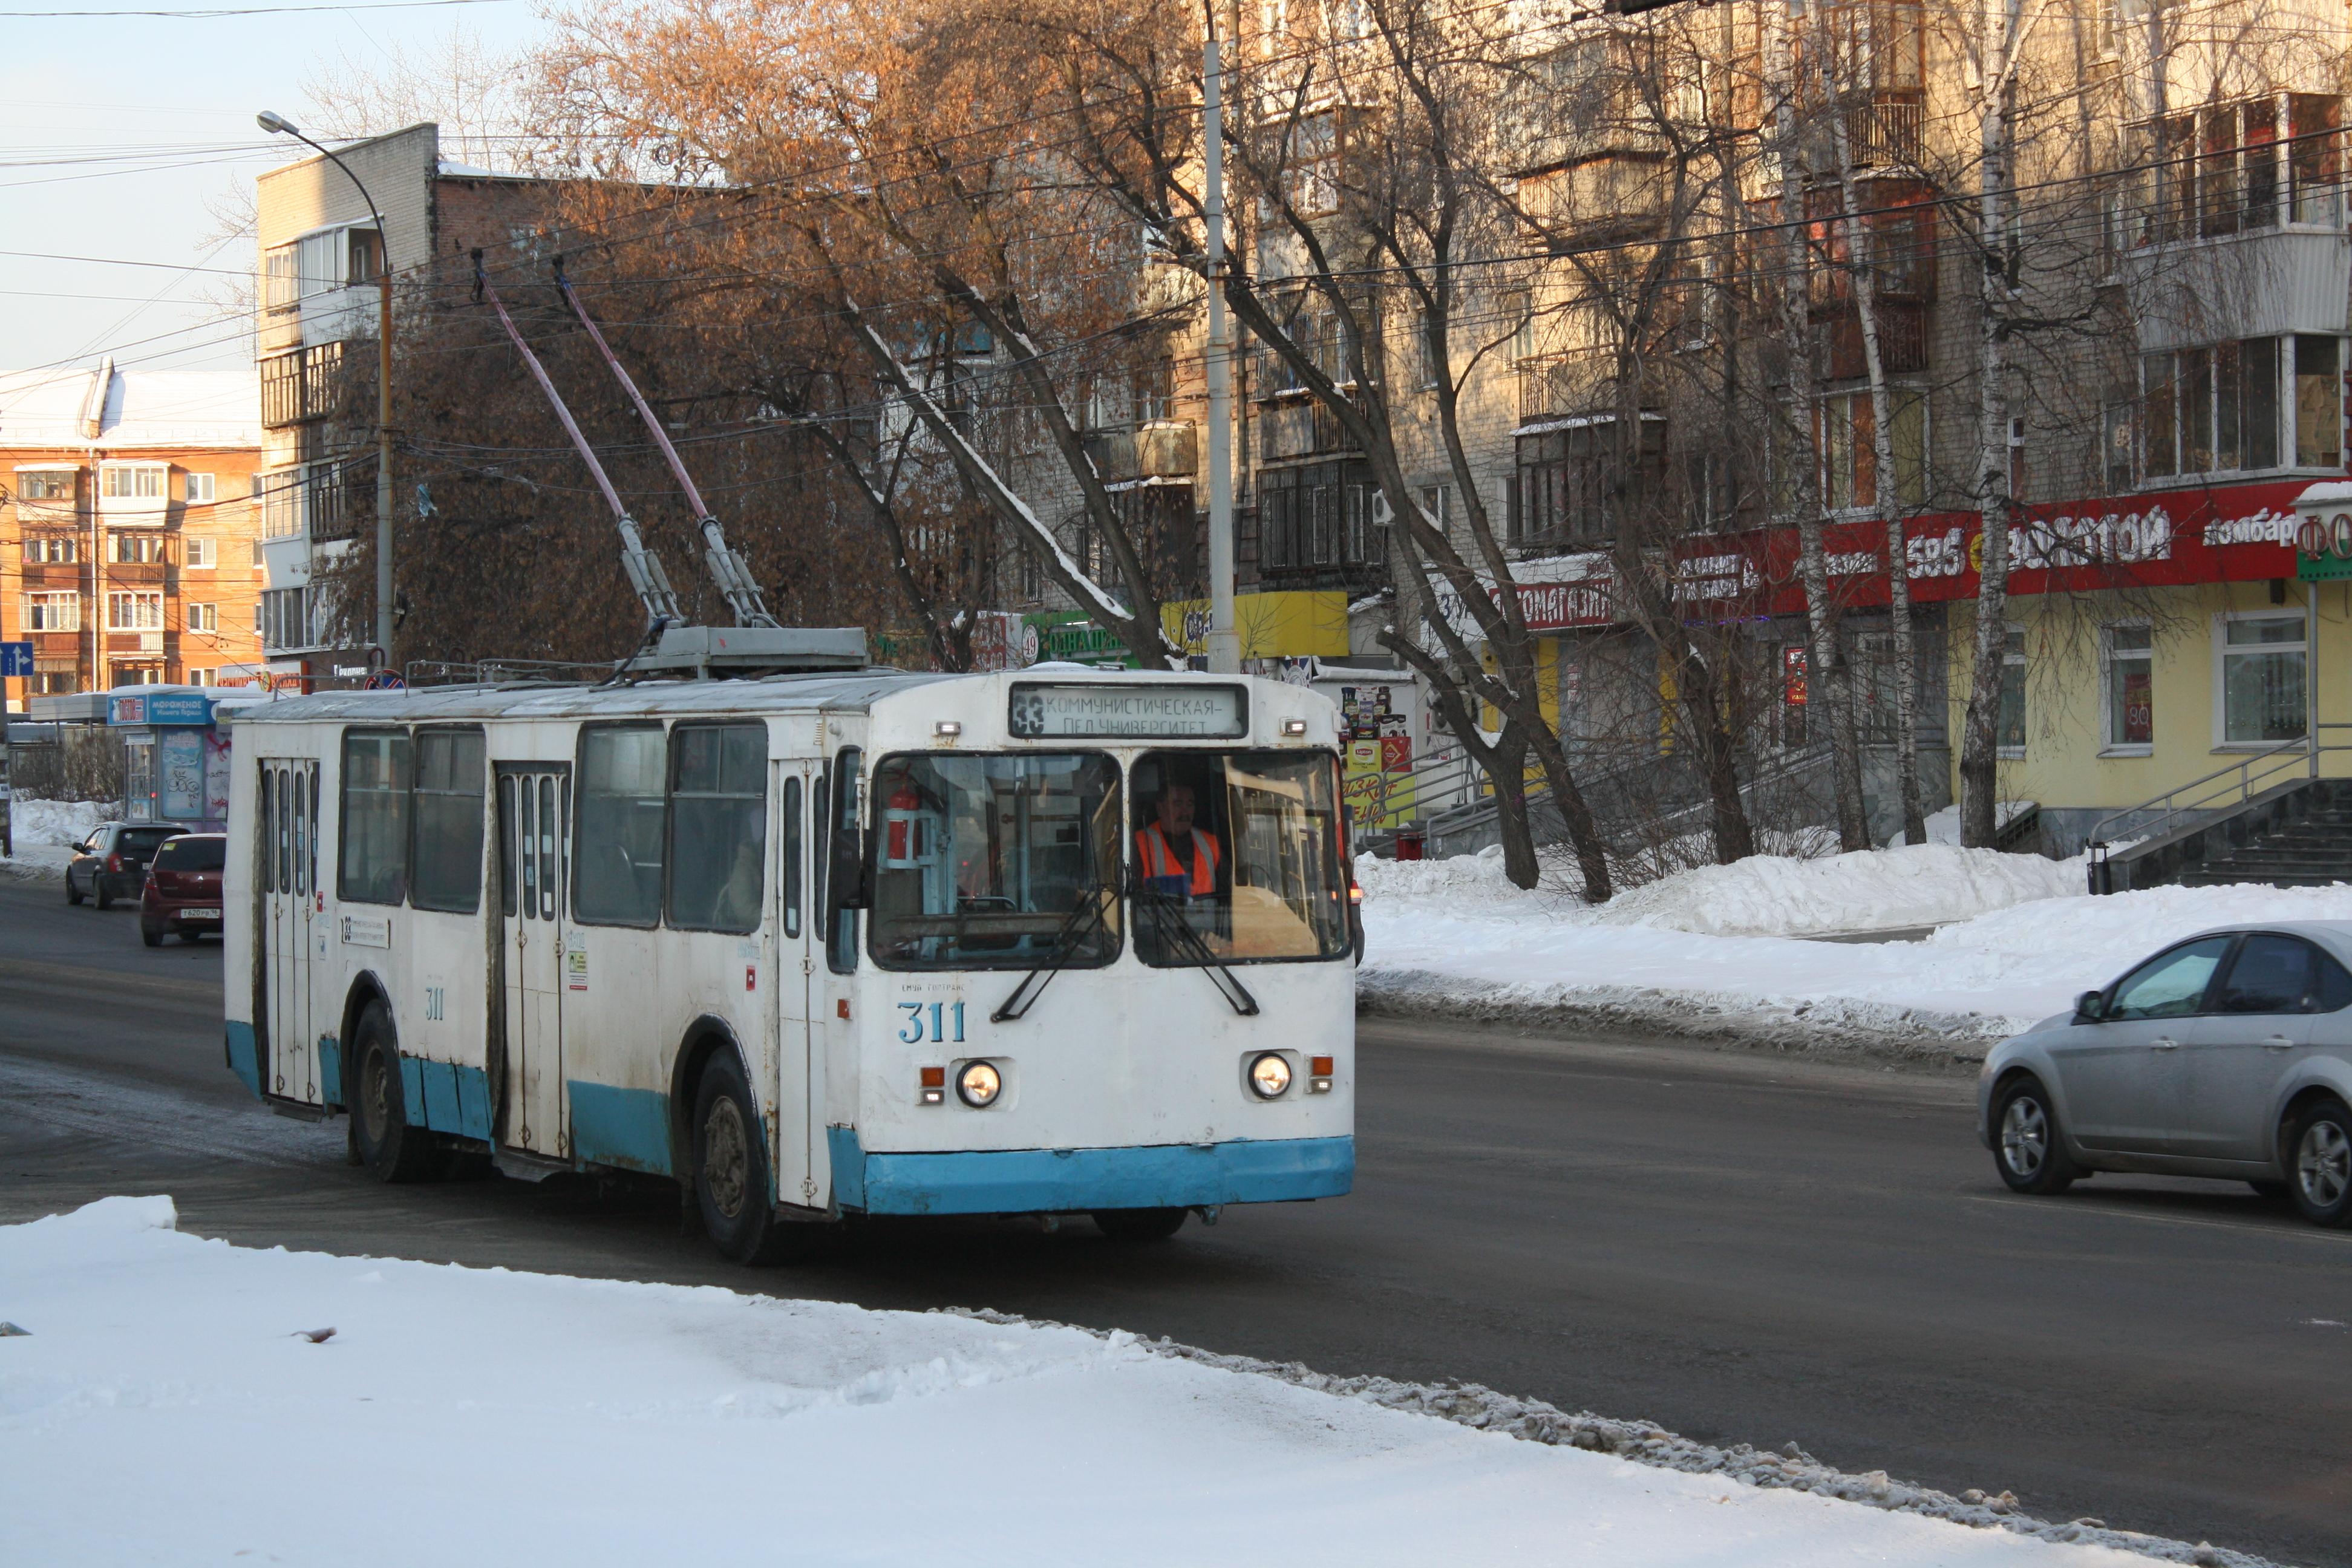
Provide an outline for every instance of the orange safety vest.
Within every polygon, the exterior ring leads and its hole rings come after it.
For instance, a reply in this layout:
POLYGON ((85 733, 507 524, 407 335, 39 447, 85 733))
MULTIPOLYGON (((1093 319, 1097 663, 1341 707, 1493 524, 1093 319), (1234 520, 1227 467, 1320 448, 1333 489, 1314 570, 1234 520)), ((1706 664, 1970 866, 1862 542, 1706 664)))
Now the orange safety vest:
MULTIPOLYGON (((1160 826, 1155 823, 1139 831, 1136 836, 1138 858, 1147 877, 1187 877, 1186 868, 1174 854, 1160 826)), ((1220 855, 1215 838, 1196 828, 1192 830, 1193 854, 1187 891, 1191 897, 1213 897, 1220 855)))

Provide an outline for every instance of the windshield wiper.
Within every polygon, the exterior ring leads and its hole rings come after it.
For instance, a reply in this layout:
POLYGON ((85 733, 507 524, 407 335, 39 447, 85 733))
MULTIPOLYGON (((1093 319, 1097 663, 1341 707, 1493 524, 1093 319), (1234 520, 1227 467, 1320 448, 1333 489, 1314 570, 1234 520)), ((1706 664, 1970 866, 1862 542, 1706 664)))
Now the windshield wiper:
POLYGON ((1021 1019, 1041 995, 1053 976, 1065 968, 1080 943, 1100 924, 1107 901, 1100 888, 1089 889, 1066 915, 1039 966, 1028 972, 1005 1001, 990 1016, 992 1022, 1001 1023, 1021 1019))
POLYGON ((1252 994, 1228 965, 1219 959, 1200 933, 1185 920, 1181 902, 1160 889, 1153 879, 1136 874, 1130 885, 1138 900, 1153 910, 1161 930, 1193 965, 1208 973, 1237 1016, 1256 1016, 1261 1009, 1252 994))

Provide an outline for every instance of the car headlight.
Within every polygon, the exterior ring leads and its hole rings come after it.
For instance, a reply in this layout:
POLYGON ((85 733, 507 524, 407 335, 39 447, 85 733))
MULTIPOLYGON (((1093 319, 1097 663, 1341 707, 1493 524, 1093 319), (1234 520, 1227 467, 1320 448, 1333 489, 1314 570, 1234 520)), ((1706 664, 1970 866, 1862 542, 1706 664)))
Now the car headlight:
POLYGON ((975 1109, 986 1108, 998 1098, 1002 1089, 1002 1079, 999 1071, 989 1062, 982 1060, 968 1063, 958 1074, 956 1087, 959 1097, 966 1105, 975 1109))
POLYGON ((1253 1090, 1263 1099, 1271 1100, 1281 1097, 1291 1085, 1292 1070, 1286 1059, 1278 1053, 1267 1052, 1257 1056, 1250 1065, 1248 1078, 1253 1090))

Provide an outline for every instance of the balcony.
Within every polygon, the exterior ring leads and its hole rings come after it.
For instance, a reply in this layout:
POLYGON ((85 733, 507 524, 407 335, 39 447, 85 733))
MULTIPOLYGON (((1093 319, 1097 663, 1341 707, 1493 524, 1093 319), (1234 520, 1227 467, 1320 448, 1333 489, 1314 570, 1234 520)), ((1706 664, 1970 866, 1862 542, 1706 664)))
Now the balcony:
POLYGON ((1099 477, 1107 483, 1130 482, 1138 479, 1189 477, 1196 472, 1196 427, 1189 421, 1158 421, 1134 426, 1087 432, 1082 439, 1099 477))
POLYGON ((1875 91, 1846 109, 1844 120, 1850 161, 1857 168, 1917 168, 1922 161, 1924 142, 1924 93, 1918 89, 1890 89, 1875 91))
POLYGON ((363 377, 364 356, 346 353, 346 343, 331 341, 261 360, 262 418, 266 427, 278 428, 327 418, 350 416, 357 407, 363 377))
POLYGON ((1657 233, 1664 222, 1667 184, 1665 155, 1646 147, 1620 145, 1591 153, 1577 161, 1521 182, 1521 201, 1540 241, 1556 246, 1638 238, 1657 233))
POLYGON ((1522 425, 1572 416, 1612 405, 1613 399, 1613 355, 1590 352, 1522 362, 1518 367, 1518 416, 1522 425))
POLYGON ((327 542, 353 538, 365 509, 353 493, 357 486, 347 464, 323 460, 256 477, 256 498, 259 505, 262 536, 266 541, 307 536, 314 542, 327 542))

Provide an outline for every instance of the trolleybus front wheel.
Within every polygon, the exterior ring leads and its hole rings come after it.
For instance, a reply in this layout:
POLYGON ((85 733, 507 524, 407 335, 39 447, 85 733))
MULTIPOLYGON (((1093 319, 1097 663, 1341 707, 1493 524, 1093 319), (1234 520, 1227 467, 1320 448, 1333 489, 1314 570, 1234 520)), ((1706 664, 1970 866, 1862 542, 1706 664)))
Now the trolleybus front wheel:
POLYGON ((694 1126, 694 1190, 705 1229, 722 1255, 738 1263, 757 1266, 782 1262, 808 1227, 780 1220, 773 1211, 761 1127, 748 1084, 733 1053, 721 1049, 705 1065, 698 1079, 694 1126))
POLYGON ((380 1180, 392 1184, 422 1181, 441 1173, 446 1164, 445 1155, 427 1132, 406 1122, 395 1038, 390 1017, 381 1000, 372 1000, 361 1010, 352 1058, 355 1066, 350 1105, 353 1147, 362 1163, 380 1180))
POLYGON ((1173 1236, 1184 1224, 1188 1211, 1181 1207, 1094 1211, 1092 1215, 1097 1226, 1108 1239, 1120 1242, 1145 1242, 1164 1240, 1173 1236))

